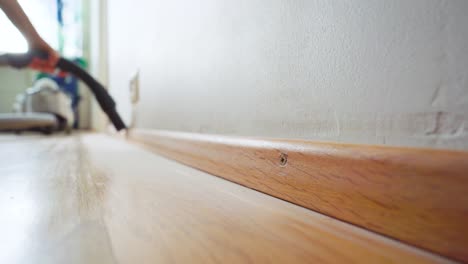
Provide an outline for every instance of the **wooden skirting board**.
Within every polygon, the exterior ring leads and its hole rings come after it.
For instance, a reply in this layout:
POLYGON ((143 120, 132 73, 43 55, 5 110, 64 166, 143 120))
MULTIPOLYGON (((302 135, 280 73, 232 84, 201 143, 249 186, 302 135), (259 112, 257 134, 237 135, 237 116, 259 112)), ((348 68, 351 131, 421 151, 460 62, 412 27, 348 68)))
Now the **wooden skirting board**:
POLYGON ((327 143, 295 140, 259 139, 151 130, 134 129, 129 133, 128 138, 175 160, 231 181, 336 218, 457 260, 468 262, 468 153, 463 152, 408 148, 327 143))

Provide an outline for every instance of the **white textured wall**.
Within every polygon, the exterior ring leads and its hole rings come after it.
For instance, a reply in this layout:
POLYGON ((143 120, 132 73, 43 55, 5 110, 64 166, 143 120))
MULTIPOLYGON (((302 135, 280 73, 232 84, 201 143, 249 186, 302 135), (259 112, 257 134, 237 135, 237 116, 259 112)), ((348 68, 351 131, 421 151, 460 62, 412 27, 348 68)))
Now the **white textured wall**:
POLYGON ((332 1, 246 0, 174 0, 170 1, 154 0, 110 0, 108 4, 109 28, 109 85, 118 102, 121 113, 129 120, 131 108, 128 97, 128 80, 135 69, 140 68, 141 100, 136 109, 137 127, 239 135, 313 139, 346 142, 434 147, 439 148, 468 149, 468 1, 404 0, 395 1, 377 0, 332 1))

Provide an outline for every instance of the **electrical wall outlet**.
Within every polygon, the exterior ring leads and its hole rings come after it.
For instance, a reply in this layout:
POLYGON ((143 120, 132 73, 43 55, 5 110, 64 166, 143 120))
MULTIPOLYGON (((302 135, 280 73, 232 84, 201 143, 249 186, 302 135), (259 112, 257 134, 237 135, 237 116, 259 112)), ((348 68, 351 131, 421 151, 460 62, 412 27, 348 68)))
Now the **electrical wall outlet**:
POLYGON ((129 83, 130 97, 132 103, 134 104, 138 102, 139 100, 139 70, 137 70, 132 76, 130 79, 129 83))

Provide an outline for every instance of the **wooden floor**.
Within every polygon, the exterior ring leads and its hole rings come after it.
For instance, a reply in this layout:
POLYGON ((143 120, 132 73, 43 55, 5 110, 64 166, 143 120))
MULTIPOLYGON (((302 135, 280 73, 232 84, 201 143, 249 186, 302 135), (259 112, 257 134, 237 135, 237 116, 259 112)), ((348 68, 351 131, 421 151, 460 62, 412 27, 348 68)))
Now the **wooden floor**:
POLYGON ((168 160, 129 143, 103 135, 83 135, 46 137, 36 136, 0 136, 0 263, 354 263, 413 263, 446 262, 447 260, 339 221, 168 160))

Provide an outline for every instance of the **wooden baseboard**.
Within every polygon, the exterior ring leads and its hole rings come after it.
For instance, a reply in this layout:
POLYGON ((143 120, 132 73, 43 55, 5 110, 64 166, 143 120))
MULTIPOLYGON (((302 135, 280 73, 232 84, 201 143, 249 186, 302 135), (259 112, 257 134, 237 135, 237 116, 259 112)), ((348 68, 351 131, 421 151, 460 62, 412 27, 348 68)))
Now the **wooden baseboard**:
POLYGON ((185 164, 259 191, 405 242, 462 261, 468 261, 468 153, 464 152, 327 143, 293 140, 257 139, 151 130, 132 130, 129 135, 129 139, 147 146, 161 154, 185 164))

